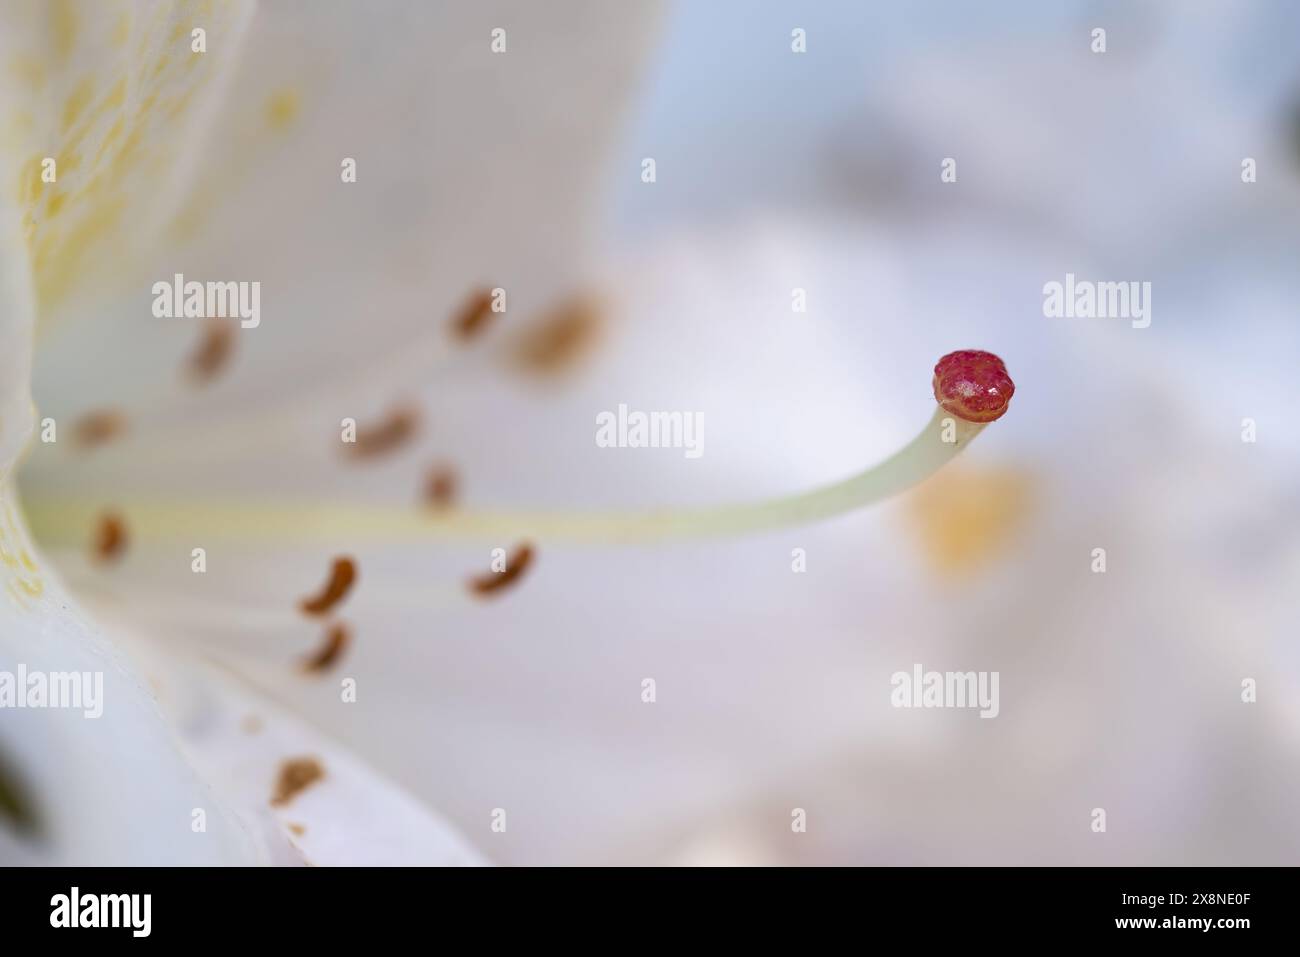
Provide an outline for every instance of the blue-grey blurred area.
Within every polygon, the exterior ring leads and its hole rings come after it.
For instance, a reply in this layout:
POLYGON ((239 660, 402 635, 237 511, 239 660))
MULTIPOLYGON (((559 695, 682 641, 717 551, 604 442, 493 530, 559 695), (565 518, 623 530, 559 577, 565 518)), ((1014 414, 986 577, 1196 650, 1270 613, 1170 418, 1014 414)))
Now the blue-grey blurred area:
MULTIPOLYGON (((1300 7, 1287 3, 771 3, 677 4, 668 17, 615 159, 604 231, 630 279, 634 318, 710 360, 668 359, 658 369, 709 410, 717 456, 745 425, 763 450, 735 471, 809 482, 890 450, 915 427, 930 364, 949 348, 989 348, 1005 356, 1019 387, 1010 413, 930 487, 875 514, 780 539, 821 550, 817 576, 836 583, 780 599, 723 592, 716 620, 735 616, 727 602, 752 601, 763 627, 813 660, 788 672, 820 674, 827 696, 861 693, 862 725, 791 775, 779 775, 705 824, 682 825, 679 860, 713 863, 1287 863, 1296 860, 1300 666, 1296 645, 1300 575, 1300 433, 1292 406, 1300 348, 1300 59, 1300 7), (889 707, 887 674, 913 665, 1001 670, 1003 710, 997 720, 889 707), (1151 323, 1045 316, 1043 286, 1066 277, 1152 283, 1151 323), (851 678, 834 666, 816 601, 854 603, 861 608, 851 678), (781 836, 793 807, 809 807, 809 833, 781 836), (808 314, 790 314, 791 288, 807 288, 808 314), (636 176, 644 157, 657 161, 654 185, 636 176), (944 159, 956 159, 957 182, 940 181, 944 159), (793 29, 806 31, 806 53, 791 51, 793 29), (1093 52, 1094 28, 1105 29, 1106 52, 1093 52), (1100 807, 1110 816, 1103 832, 1090 817, 1100 807)), ((790 709, 789 734, 819 734, 825 701, 809 694, 790 709)))

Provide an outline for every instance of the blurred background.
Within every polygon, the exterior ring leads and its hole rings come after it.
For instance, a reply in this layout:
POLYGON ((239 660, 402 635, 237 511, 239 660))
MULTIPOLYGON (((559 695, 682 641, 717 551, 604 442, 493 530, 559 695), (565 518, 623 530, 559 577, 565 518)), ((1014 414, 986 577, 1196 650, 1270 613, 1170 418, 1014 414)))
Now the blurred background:
POLYGON ((35 534, 93 614, 150 654, 194 653, 320 729, 447 818, 486 859, 503 864, 1288 864, 1298 859, 1300 775, 1300 437, 1292 407, 1300 345, 1300 8, 1285 2, 949 3, 448 4, 266 5, 234 17, 240 52, 148 195, 150 215, 119 222, 105 281, 49 303, 33 383, 40 414, 72 419, 105 405, 125 411, 125 436, 93 452, 35 447, 22 480, 35 534), (314 624, 262 614, 317 586, 325 558, 311 541, 225 542, 200 581, 171 547, 140 541, 107 572, 55 516, 75 501, 364 502, 414 508, 430 465, 455 468, 458 507, 603 509, 742 502, 832 483, 893 453, 929 420, 934 361, 962 347, 999 353, 1018 386, 1009 413, 932 480, 881 506, 805 527, 718 541, 615 547, 539 542, 535 568, 493 602, 468 601, 457 587, 501 542, 387 541, 366 533, 329 543, 358 557, 360 581, 343 613, 356 635, 336 676, 356 677, 359 701, 340 706, 336 680, 303 678, 292 664, 320 641, 314 624), (197 327, 152 319, 145 289, 173 274, 263 282, 262 327, 240 331, 228 370, 200 390, 176 384, 197 327), (927 670, 1000 672, 1000 714, 891 707, 891 675, 920 664, 927 670), (702 414, 705 453, 596 447, 595 416, 619 406, 702 414), (1066 277, 1151 283, 1151 323, 1044 316, 1043 285, 1066 277), (421 409, 419 434, 382 462, 343 463, 333 443, 341 417, 378 421, 398 402, 421 409), (476 287, 506 288, 509 309, 470 344, 447 335, 448 324, 476 287), (342 156, 357 157, 357 183, 339 184, 342 156), (496 26, 509 34, 504 55, 488 49, 496 26))

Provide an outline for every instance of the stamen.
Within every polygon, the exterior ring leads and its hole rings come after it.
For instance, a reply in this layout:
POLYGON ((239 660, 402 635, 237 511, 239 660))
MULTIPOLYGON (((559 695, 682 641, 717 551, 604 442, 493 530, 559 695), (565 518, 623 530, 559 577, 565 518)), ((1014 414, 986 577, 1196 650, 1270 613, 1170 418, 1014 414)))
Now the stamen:
POLYGON ((93 448, 121 435, 126 429, 126 417, 116 410, 100 410, 83 415, 74 425, 74 437, 78 445, 84 448, 93 448))
POLYGON ((505 589, 519 579, 531 564, 534 556, 534 548, 529 542, 519 544, 507 560, 505 569, 500 572, 490 572, 472 579, 467 584, 472 593, 483 596, 490 595, 505 589))
POLYGON ((410 440, 415 434, 419 421, 418 411, 412 406, 402 406, 392 410, 384 422, 358 430, 355 442, 346 447, 354 458, 369 458, 388 453, 410 440))
MULTIPOLYGON (((291 502, 280 504, 161 502, 156 499, 131 504, 133 537, 183 541, 213 539, 285 542, 356 540, 361 539, 393 541, 533 539, 551 542, 624 543, 690 540, 752 533, 821 520, 871 505, 917 485, 956 456, 986 427, 987 422, 1004 413, 1014 387, 1001 361, 977 363, 971 389, 948 396, 942 361, 935 371, 939 402, 953 404, 955 412, 940 404, 923 430, 906 446, 881 463, 847 479, 812 491, 763 502, 686 510, 659 509, 627 513, 477 512, 460 508, 435 511, 428 508, 291 502), (961 413, 977 415, 985 420, 973 421, 961 413)), ((77 541, 94 515, 90 506, 76 500, 45 497, 34 491, 24 498, 25 513, 39 540, 51 544, 77 541)))
POLYGON ((204 323, 203 336, 197 349, 190 357, 187 364, 191 378, 198 384, 205 384, 213 379, 228 363, 232 355, 234 343, 234 329, 228 320, 211 318, 204 323))
POLYGON ((354 583, 356 576, 356 564, 350 557, 341 556, 334 559, 329 579, 317 597, 302 599, 299 607, 306 614, 314 616, 323 615, 344 599, 354 583))
POLYGON ((111 512, 101 515, 92 548, 93 557, 102 562, 106 562, 118 559, 124 551, 127 539, 124 521, 118 513, 111 512))
POLYGON ((489 289, 481 289, 474 292, 454 317, 451 326, 453 335, 459 342, 468 342, 479 336, 486 328, 495 314, 492 309, 493 295, 489 289))
POLYGON ((424 493, 424 501, 433 508, 440 510, 450 508, 454 501, 457 485, 456 473, 449 467, 443 466, 438 466, 429 471, 426 481, 424 493))
POLYGON ((551 377, 566 372, 588 353, 596 341, 601 325, 601 310, 592 297, 582 295, 566 300, 523 332, 515 347, 515 362, 527 372, 551 377))
POLYGON ((340 623, 332 625, 327 633, 323 646, 306 659, 303 663, 303 671, 310 673, 318 673, 327 670, 336 663, 350 642, 350 633, 346 626, 340 623))
POLYGON ((273 796, 269 802, 274 806, 285 806, 305 789, 325 777, 325 771, 319 760, 313 757, 290 759, 283 762, 273 796))

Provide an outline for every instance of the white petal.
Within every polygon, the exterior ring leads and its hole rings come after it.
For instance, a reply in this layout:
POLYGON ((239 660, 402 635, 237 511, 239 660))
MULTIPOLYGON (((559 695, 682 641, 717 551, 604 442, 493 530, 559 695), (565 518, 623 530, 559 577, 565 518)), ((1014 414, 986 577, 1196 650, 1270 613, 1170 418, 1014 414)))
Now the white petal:
MULTIPOLYGON (((31 826, 15 835, 12 820, 0 820, 0 852, 23 862, 93 864, 148 864, 247 863, 265 859, 264 847, 186 760, 168 724, 159 713, 145 676, 80 612, 51 569, 43 566, 18 518, 8 482, 0 490, 0 672, 16 685, 21 674, 50 676, 75 672, 86 677, 79 708, 9 706, 0 711, 0 754, 6 778, 31 813, 31 826), (191 818, 197 808, 207 815, 206 833, 192 833, 191 818)), ((24 687, 15 687, 23 701, 33 703, 24 687)))
MULTIPOLYGON (((268 698, 254 694, 227 671, 175 648, 176 636, 136 624, 115 636, 161 676, 157 684, 161 708, 177 729, 186 752, 196 766, 266 839, 276 862, 301 861, 320 866, 339 865, 461 866, 482 864, 484 859, 446 823, 399 787, 381 777, 353 754, 268 698), (272 802, 283 765, 300 758, 312 761, 324 775, 282 805, 272 802)), ((329 683, 339 709, 344 712, 358 705, 344 700, 338 680, 329 683)))
POLYGON ((28 391, 32 303, 12 206, 0 199, 0 681, 8 680, 25 704, 28 688, 15 686, 20 673, 48 675, 73 672, 89 675, 85 689, 97 697, 97 706, 67 709, 8 707, 0 709, 0 766, 5 790, 20 799, 22 818, 0 817, 0 859, 28 863, 126 864, 235 863, 261 860, 263 848, 189 766, 151 698, 145 677, 121 656, 81 612, 29 540, 13 495, 12 466, 31 433, 31 403, 28 391), (210 827, 204 835, 192 835, 188 827, 194 808, 206 809, 210 827), (85 716, 103 708, 98 718, 85 716))
MULTIPOLYGON (((128 410, 135 438, 149 434, 153 454, 220 465, 248 438, 248 422, 282 426, 251 449, 257 458, 325 428, 332 434, 345 414, 362 420, 380 414, 403 387, 444 376, 449 320, 472 290, 504 287, 509 309, 497 326, 523 324, 587 278, 588 224, 606 185, 605 154, 651 34, 653 4, 359 4, 316 3, 309 19, 280 4, 259 5, 242 34, 239 74, 202 129, 175 133, 200 145, 205 160, 195 172, 186 215, 170 227, 136 238, 156 251, 145 274, 116 298, 102 297, 94 310, 43 345, 37 357, 37 401, 59 419, 107 405, 128 410), (231 367, 207 389, 189 388, 181 374, 201 332, 195 321, 152 319, 150 285, 180 272, 188 279, 260 282, 261 323, 238 331, 231 367), (491 30, 508 29, 508 53, 491 53, 491 30), (290 398, 301 415, 283 426, 280 405, 290 398), (341 162, 356 159, 357 182, 342 182, 341 162), (360 378, 360 396, 345 386, 360 378)), ((122 451, 105 449, 105 464, 122 451)))

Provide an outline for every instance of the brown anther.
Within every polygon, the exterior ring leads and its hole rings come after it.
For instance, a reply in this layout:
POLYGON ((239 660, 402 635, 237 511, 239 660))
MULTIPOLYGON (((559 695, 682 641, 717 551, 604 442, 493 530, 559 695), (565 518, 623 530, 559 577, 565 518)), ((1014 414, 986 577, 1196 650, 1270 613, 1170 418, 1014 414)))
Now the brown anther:
POLYGON ((74 435, 77 445, 86 448, 95 447, 121 435, 126 430, 126 419, 122 414, 114 410, 100 410, 83 415, 74 425, 74 435))
POLYGON ((526 542, 518 545, 507 561, 505 569, 499 572, 492 572, 470 579, 468 586, 471 592, 478 595, 487 596, 503 590, 519 579, 531 565, 535 554, 534 546, 526 542))
POLYGON ((235 337, 234 329, 229 320, 220 318, 209 318, 204 322, 202 338, 197 348, 188 359, 187 368, 191 379, 200 385, 210 381, 226 367, 232 355, 235 337))
POLYGON ((424 490, 424 500, 427 505, 437 509, 445 509, 450 507, 455 499, 457 487, 457 475, 450 467, 438 466, 430 470, 427 475, 424 490))
POLYGON ((314 597, 301 599, 299 607, 306 614, 316 616, 323 615, 344 599, 356 580, 356 563, 346 555, 334 558, 329 579, 320 592, 314 597))
POLYGON ((558 375, 570 370, 588 353, 596 341, 602 325, 601 309, 591 296, 581 295, 567 299, 523 331, 515 346, 514 357, 518 366, 528 372, 545 376, 558 375))
POLYGON ((92 546, 92 556, 102 562, 117 560, 126 548, 127 538, 125 525, 120 515, 114 512, 109 512, 101 515, 92 546))
POLYGON ((304 836, 306 832, 306 828, 304 825, 297 823, 289 823, 287 826, 288 830, 294 835, 298 837, 304 836))
POLYGON ((452 319, 451 328, 453 336, 461 342, 471 341, 482 333, 495 315, 492 307, 494 299, 492 292, 487 289, 479 289, 472 293, 452 319))
POLYGON ((346 626, 340 623, 336 623, 329 628, 322 646, 310 655, 303 663, 303 670, 308 673, 319 673, 327 670, 335 664, 343 653, 350 641, 350 633, 346 626))
POLYGON ((286 759, 282 764, 274 793, 270 801, 272 806, 285 806, 305 789, 325 777, 325 771, 319 760, 313 757, 286 759))
POLYGON ((358 429, 355 442, 348 445, 349 454, 356 458, 370 458, 388 453, 406 443, 414 436, 419 423, 419 414, 415 408, 408 406, 400 406, 391 410, 384 422, 358 429))

